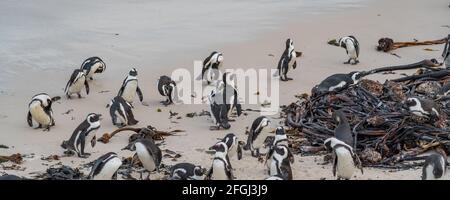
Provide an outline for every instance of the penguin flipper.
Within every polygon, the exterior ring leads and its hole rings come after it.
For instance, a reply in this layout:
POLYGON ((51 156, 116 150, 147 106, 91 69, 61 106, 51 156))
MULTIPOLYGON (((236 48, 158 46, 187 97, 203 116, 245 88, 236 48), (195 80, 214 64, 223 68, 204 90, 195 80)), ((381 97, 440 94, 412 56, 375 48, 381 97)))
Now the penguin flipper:
POLYGON ((136 91, 139 97, 139 99, 142 103, 143 99, 143 94, 139 86, 138 86, 136 91))
POLYGON ((87 95, 88 93, 89 95, 90 87, 89 89, 89 84, 87 80, 87 77, 85 80, 84 86, 85 85, 87 95))
POLYGON ((336 172, 337 168, 338 158, 336 155, 333 155, 333 166, 332 173, 333 171, 333 176, 336 177, 336 172))
POLYGON ((33 127, 33 122, 32 119, 33 121, 32 116, 30 110, 27 115, 27 122, 30 127, 33 127))
POLYGON ((80 139, 79 137, 80 143, 80 152, 78 152, 79 156, 79 157, 83 157, 85 154, 84 150, 85 146, 85 142, 86 136, 84 133, 80 133, 80 139))

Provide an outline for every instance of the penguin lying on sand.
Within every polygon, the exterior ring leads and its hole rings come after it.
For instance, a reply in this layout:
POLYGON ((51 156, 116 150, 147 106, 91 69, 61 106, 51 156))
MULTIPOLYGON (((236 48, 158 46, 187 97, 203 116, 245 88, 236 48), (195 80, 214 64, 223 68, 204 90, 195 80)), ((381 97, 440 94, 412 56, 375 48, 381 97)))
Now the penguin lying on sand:
POLYGON ((358 59, 359 55, 359 51, 360 47, 359 48, 359 43, 355 37, 353 36, 346 36, 348 37, 343 37, 338 40, 339 45, 343 48, 346 49, 347 55, 349 56, 349 60, 346 62, 343 63, 345 64, 350 64, 355 65, 359 63, 358 59), (351 61, 353 60, 354 62, 352 63, 351 61))
POLYGON ((360 79, 364 76, 364 73, 363 73, 355 71, 347 74, 334 74, 330 76, 325 79, 319 84, 313 87, 312 92, 311 90, 312 96, 316 96, 324 94, 330 92, 337 92, 342 90, 350 86, 358 83, 360 79))
POLYGON ((417 97, 411 97, 406 100, 405 104, 408 108, 411 113, 419 117, 424 117, 430 119, 438 119, 440 116, 440 109, 437 103, 436 104, 433 100, 425 99, 417 97))
POLYGON ((190 163, 179 163, 171 167, 170 171, 170 175, 169 179, 172 180, 202 180, 206 170, 200 166, 196 166, 190 163))
POLYGON ((88 179, 99 180, 106 180, 117 179, 117 171, 120 167, 122 164, 122 159, 118 158, 117 154, 113 152, 109 152, 109 153, 103 155, 96 160, 95 160, 90 172, 88 176, 88 179))
POLYGON ((43 130, 45 130, 49 131, 51 126, 55 126, 55 121, 53 115, 52 107, 52 103, 60 99, 60 97, 55 97, 51 98, 48 94, 44 93, 40 93, 32 97, 31 101, 29 104, 29 111, 27 115, 27 121, 29 126, 33 128, 46 128, 43 130))
POLYGON ((91 154, 85 152, 86 141, 90 141, 91 146, 94 147, 96 142, 95 132, 100 128, 101 124, 101 114, 92 113, 87 115, 86 119, 74 130, 69 140, 63 142, 61 146, 62 148, 68 150, 64 153, 75 153, 79 157, 86 158, 91 154))
POLYGON ((121 150, 125 150, 136 151, 139 159, 141 162, 143 166, 149 173, 147 177, 148 180, 150 176, 150 172, 157 171, 159 172, 159 168, 161 164, 162 158, 162 152, 152 139, 145 138, 141 138, 132 142, 126 147, 121 150))
POLYGON ((93 80, 93 75, 97 73, 103 73, 106 69, 106 65, 101 58, 97 57, 90 57, 83 62, 80 68, 80 69, 84 71, 85 74, 87 79, 93 80))
POLYGON ((64 90, 67 97, 68 98, 70 99, 72 94, 77 94, 79 98, 82 98, 81 93, 81 92, 84 86, 86 89, 86 93, 89 94, 89 86, 85 73, 80 69, 75 69, 71 76, 71 77, 66 85, 65 90, 64 90))
POLYGON ((426 158, 424 165, 422 169, 422 180, 436 180, 440 179, 444 177, 446 173, 447 164, 447 160, 446 157, 441 154, 437 152, 434 152, 426 158))
POLYGON ((143 95, 141 89, 139 88, 137 76, 137 70, 134 68, 132 68, 129 73, 129 75, 125 78, 119 91, 117 96, 120 96, 129 103, 132 104, 137 93, 141 102, 143 101, 143 95))

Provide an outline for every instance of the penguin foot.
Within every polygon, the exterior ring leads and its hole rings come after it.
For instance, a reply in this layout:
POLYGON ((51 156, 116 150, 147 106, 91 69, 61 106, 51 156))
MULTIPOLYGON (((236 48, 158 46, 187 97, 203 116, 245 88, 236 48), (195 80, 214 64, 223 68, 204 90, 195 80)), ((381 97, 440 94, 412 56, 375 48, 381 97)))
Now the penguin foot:
POLYGON ((81 94, 78 94, 78 98, 81 99, 82 98, 81 94))
POLYGON ((344 62, 343 64, 350 64, 350 61, 346 61, 348 62, 344 62))
POLYGON ((46 127, 44 130, 43 128, 43 132, 49 132, 50 130, 50 126, 46 127))
POLYGON ((90 80, 93 80, 92 76, 91 78, 90 76, 90 80))
POLYGON ((85 154, 82 154, 78 157, 83 158, 87 158, 92 154, 88 153, 83 153, 85 154))
POLYGON ((210 129, 211 131, 220 130, 220 127, 216 126, 210 126, 210 129))
POLYGON ((66 95, 68 99, 71 99, 71 95, 67 95, 69 94, 66 95))
POLYGON ((294 79, 292 78, 287 78, 286 77, 287 81, 292 80, 294 79))

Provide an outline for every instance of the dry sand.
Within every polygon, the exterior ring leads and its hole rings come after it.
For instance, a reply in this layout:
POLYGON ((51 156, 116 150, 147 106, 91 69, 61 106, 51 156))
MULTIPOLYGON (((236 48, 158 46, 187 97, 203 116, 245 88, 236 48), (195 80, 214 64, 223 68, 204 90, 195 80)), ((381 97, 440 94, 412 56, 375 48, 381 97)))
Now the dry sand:
MULTIPOLYGON (((375 51, 375 46, 379 38, 387 36, 399 41, 416 39, 421 40, 442 38, 449 33, 450 29, 442 26, 449 25, 450 11, 446 0, 425 1, 417 0, 380 0, 366 2, 362 8, 345 9, 331 14, 317 15, 296 19, 277 31, 262 33, 245 42, 235 43, 217 47, 206 47, 201 51, 188 52, 194 57, 180 56, 174 60, 162 59, 160 66, 150 66, 144 62, 133 62, 133 52, 114 53, 102 55, 108 66, 105 73, 97 76, 95 81, 91 82, 91 94, 83 99, 68 100, 64 98, 53 106, 57 125, 48 132, 32 129, 26 125, 27 104, 32 96, 40 92, 47 92, 52 96, 63 95, 63 88, 73 69, 69 68, 61 70, 20 70, 10 85, 15 89, 0 93, 0 143, 11 147, 7 149, 0 149, 0 155, 8 155, 13 153, 32 154, 20 166, 23 170, 0 170, 0 172, 22 175, 28 177, 34 172, 41 172, 56 161, 49 163, 39 158, 51 155, 62 155, 61 142, 69 138, 72 132, 89 112, 98 112, 105 116, 97 136, 115 130, 105 106, 116 93, 128 70, 118 66, 128 66, 132 63, 140 68, 139 81, 144 94, 144 101, 150 105, 146 106, 135 103, 135 116, 140 122, 137 127, 152 125, 161 130, 183 129, 187 131, 179 136, 167 137, 161 148, 179 152, 182 156, 177 162, 189 162, 209 167, 211 163, 211 156, 203 152, 226 134, 233 131, 241 140, 245 140, 245 130, 259 114, 251 112, 232 123, 231 130, 210 132, 208 128, 212 124, 208 117, 185 118, 185 113, 207 110, 207 105, 173 105, 165 107, 158 103, 163 99, 157 92, 155 82, 160 75, 169 75, 173 69, 183 67, 191 69, 192 60, 201 60, 213 50, 222 51, 225 56, 224 68, 244 68, 253 67, 274 68, 284 47, 284 42, 287 37, 293 38, 297 50, 303 52, 304 56, 298 60, 300 66, 289 74, 295 81, 280 83, 280 105, 287 104, 294 100, 294 94, 307 92, 322 79, 331 74, 369 69, 376 67, 409 63, 431 58, 443 59, 440 56, 443 46, 439 45, 429 47, 440 51, 424 51, 422 46, 395 50, 402 58, 375 51), (327 45, 327 40, 351 34, 358 38, 361 46, 360 64, 353 66, 342 64, 347 58, 343 49, 327 45), (180 113, 183 118, 172 124, 169 118, 169 110, 180 113), (68 115, 61 114, 70 109, 75 109, 68 115), (109 93, 98 93, 108 89, 109 93), (159 107, 163 112, 156 112, 159 107), (275 57, 267 56, 272 53, 275 57)), ((330 164, 321 165, 324 156, 313 156, 305 157, 297 155, 293 165, 294 179, 333 179, 330 164)), ((129 133, 121 133, 108 144, 98 143, 89 159, 65 157, 60 160, 63 164, 76 167, 83 163, 87 163, 107 152, 113 151, 124 157, 132 156, 132 152, 119 150, 127 144, 129 133)), ((267 177, 263 165, 245 153, 241 161, 231 158, 236 178, 241 179, 262 179, 267 177)), ((421 169, 393 172, 386 170, 366 168, 363 175, 357 174, 355 179, 420 179, 421 169)), ((93 49, 85 49, 81 46, 79 50, 87 53, 80 57, 80 61, 95 53, 93 49)), ((169 159, 164 159, 163 163, 170 165, 174 163, 169 159)), ((246 109, 256 105, 244 105, 246 109)), ((275 119, 274 128, 279 120, 275 119)), ((12 163, 4 163, 5 167, 12 163)))

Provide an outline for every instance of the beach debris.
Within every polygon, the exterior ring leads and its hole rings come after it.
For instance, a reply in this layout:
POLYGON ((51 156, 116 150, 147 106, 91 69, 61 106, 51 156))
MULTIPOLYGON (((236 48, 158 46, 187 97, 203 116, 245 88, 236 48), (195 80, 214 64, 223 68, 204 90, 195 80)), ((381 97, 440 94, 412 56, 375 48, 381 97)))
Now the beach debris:
POLYGON ((174 117, 178 115, 178 113, 174 112, 173 113, 170 109, 169 113, 170 117, 169 115, 169 119, 173 119, 171 118, 174 117))
POLYGON ((70 109, 65 112, 61 114, 66 115, 67 115, 71 113, 73 110, 74 112, 74 109, 70 109))
POLYGON ((109 90, 103 90, 101 91, 97 92, 99 93, 109 93, 111 91, 109 90))
POLYGON ((429 48, 425 48, 422 50, 427 51, 440 51, 438 50, 429 48))
POLYGON ((61 166, 55 167, 51 167, 46 170, 46 173, 38 175, 35 178, 46 180, 81 180, 85 179, 82 172, 77 168, 74 169, 68 166, 63 165, 61 166))
POLYGON ((56 155, 52 155, 45 157, 41 157, 41 160, 47 161, 49 162, 58 161, 60 160, 60 156, 56 155))
POLYGON ((162 112, 163 111, 159 108, 158 107, 156 111, 158 112, 162 112))
POLYGON ((450 121, 447 117, 450 113, 450 108, 445 107, 447 100, 439 100, 438 95, 444 83, 450 76, 450 70, 435 67, 439 65, 435 60, 431 59, 407 65, 379 68, 368 71, 367 74, 381 73, 383 72, 410 69, 420 69, 416 73, 405 77, 389 80, 383 83, 369 79, 366 77, 357 84, 348 87, 338 92, 330 92, 322 95, 312 96, 302 95, 297 101, 282 107, 282 115, 287 125, 292 128, 292 133, 288 135, 289 145, 292 149, 293 153, 310 154, 316 155, 324 153, 323 141, 332 136, 337 125, 330 115, 336 110, 343 110, 349 122, 356 141, 354 148, 365 166, 377 167, 390 166, 396 166, 404 169, 416 164, 407 162, 413 159, 418 159, 419 155, 429 150, 441 148, 448 154, 450 150, 450 121), (410 113, 405 103, 406 98, 413 96, 432 100, 441 105, 440 114, 435 121, 425 117, 419 117, 410 113))
POLYGON ((271 102, 267 101, 269 100, 264 100, 264 102, 260 105, 263 107, 267 107, 271 105, 271 102))
POLYGON ((103 143, 109 143, 110 139, 115 135, 120 132, 127 131, 131 131, 136 133, 132 135, 129 138, 129 142, 131 142, 137 139, 142 138, 150 137, 154 140, 163 140, 165 136, 171 136, 177 134, 175 133, 184 132, 186 131, 182 130, 178 130, 180 129, 169 131, 160 131, 158 130, 154 127, 149 125, 149 126, 141 128, 124 127, 116 130, 111 133, 106 133, 102 135, 103 136, 96 140, 103 143))
POLYGON ((336 39, 331 39, 333 40, 329 40, 327 43, 327 44, 335 46, 340 46, 336 39))
POLYGON ((274 57, 276 56, 272 54, 268 54, 268 56, 273 57, 274 57))
POLYGON ((426 45, 444 44, 447 42, 447 38, 440 39, 436 40, 426 41, 420 42, 416 40, 412 42, 394 42, 394 40, 386 37, 384 38, 379 39, 377 49, 379 51, 389 52, 396 49, 401 48, 413 46, 426 45))
POLYGON ((6 162, 10 161, 17 164, 21 164, 23 160, 23 158, 21 154, 19 153, 15 153, 17 154, 13 154, 9 156, 0 156, 0 163, 6 162))
POLYGON ((0 148, 9 149, 9 147, 5 145, 0 144, 0 148))
POLYGON ((190 113, 188 113, 187 112, 186 117, 191 118, 201 116, 211 116, 211 113, 208 111, 203 110, 199 113, 194 112, 190 113))

